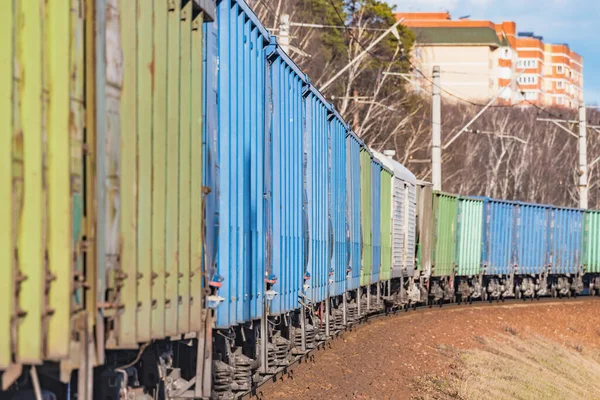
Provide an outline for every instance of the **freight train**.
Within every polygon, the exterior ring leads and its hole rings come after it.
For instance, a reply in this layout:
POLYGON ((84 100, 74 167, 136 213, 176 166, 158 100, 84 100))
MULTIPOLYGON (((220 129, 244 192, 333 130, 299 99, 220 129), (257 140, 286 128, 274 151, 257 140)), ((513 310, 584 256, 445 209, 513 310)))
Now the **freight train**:
POLYGON ((343 329, 384 308, 406 309, 421 304, 593 294, 600 289, 600 212, 438 193, 393 159, 393 153, 370 150, 283 50, 243 0, 101 0, 43 1, 7 0, 0 2, 0 304, 0 370, 2 374, 2 399, 133 399, 236 398, 343 329))

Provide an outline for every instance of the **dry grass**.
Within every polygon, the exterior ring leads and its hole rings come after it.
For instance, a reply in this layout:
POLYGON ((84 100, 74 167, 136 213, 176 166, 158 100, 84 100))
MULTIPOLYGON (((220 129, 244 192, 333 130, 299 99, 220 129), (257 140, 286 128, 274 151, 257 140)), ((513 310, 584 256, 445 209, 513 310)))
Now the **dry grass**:
POLYGON ((453 399, 495 399, 522 399, 527 400, 540 399, 585 399, 592 398, 600 392, 600 356, 597 351, 587 350, 579 342, 564 346, 540 337, 520 337, 511 329, 505 329, 509 334, 496 339, 483 339, 479 341, 481 348, 473 349, 460 353, 456 353, 457 368, 443 378, 430 376, 418 382, 419 394, 415 398, 424 400, 453 399))

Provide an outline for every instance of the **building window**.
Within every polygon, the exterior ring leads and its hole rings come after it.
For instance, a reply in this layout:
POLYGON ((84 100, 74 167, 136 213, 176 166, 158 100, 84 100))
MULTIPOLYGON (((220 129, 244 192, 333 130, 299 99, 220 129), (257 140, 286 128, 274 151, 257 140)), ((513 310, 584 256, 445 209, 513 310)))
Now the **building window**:
POLYGON ((558 74, 563 74, 564 70, 563 66, 557 66, 557 69, 556 70, 558 74))
POLYGON ((556 85, 557 89, 563 89, 564 87, 564 82, 562 81, 557 81, 556 85))
POLYGON ((563 105, 564 103, 564 98, 562 97, 558 97, 557 100, 557 104, 559 105, 563 105))
POLYGON ((517 62, 517 68, 520 69, 526 69, 537 68, 537 60, 533 59, 519 59, 517 62))
POLYGON ((532 84, 537 84, 537 76, 533 75, 521 75, 523 76, 519 76, 518 81, 519 84, 531 85, 532 84))

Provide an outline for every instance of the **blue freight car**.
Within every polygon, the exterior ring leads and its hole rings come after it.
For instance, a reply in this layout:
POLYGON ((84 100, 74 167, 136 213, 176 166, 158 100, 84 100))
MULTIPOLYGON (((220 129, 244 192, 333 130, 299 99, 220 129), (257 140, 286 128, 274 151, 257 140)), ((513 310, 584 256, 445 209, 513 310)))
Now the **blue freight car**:
POLYGON ((509 274, 512 272, 515 260, 514 251, 515 248, 514 243, 515 239, 514 230, 514 214, 515 204, 511 202, 488 198, 484 198, 484 203, 483 244, 482 257, 485 274, 492 275, 498 275, 509 274))
POLYGON ((303 153, 303 123, 304 119, 303 90, 307 78, 296 65, 277 45, 274 38, 267 52, 268 56, 266 90, 268 116, 266 120, 266 143, 267 148, 265 160, 267 192, 267 239, 269 255, 265 274, 268 283, 276 294, 270 302, 269 312, 273 315, 289 312, 298 308, 298 296, 301 290, 304 271, 304 225, 303 204, 304 182, 303 153))
POLYGON ((566 208, 552 207, 551 211, 550 248, 549 260, 552 273, 559 274, 575 274, 580 271, 582 264, 581 254, 583 231, 583 211, 578 209, 566 208))
POLYGON ((213 296, 208 306, 216 307, 216 327, 225 328, 263 316, 264 257, 263 178, 264 137, 266 49, 270 40, 270 35, 253 12, 244 2, 232 0, 221 0, 217 8, 217 21, 206 28, 206 141, 205 145, 206 163, 205 185, 212 188, 206 200, 207 263, 206 268, 210 286, 217 290, 218 296, 213 296))
POLYGON ((305 90, 304 100, 305 116, 304 144, 305 170, 305 198, 306 244, 306 269, 304 277, 307 297, 313 302, 321 302, 327 297, 327 273, 330 263, 328 247, 330 230, 329 217, 329 183, 330 167, 329 120, 329 104, 312 85, 308 85, 305 90))
POLYGON ((330 171, 330 196, 331 224, 333 228, 332 237, 333 246, 332 255, 332 263, 329 274, 332 282, 330 294, 335 296, 342 295, 346 290, 346 270, 348 265, 349 251, 347 244, 347 235, 348 225, 346 220, 347 216, 347 187, 346 176, 347 154, 346 147, 347 145, 346 138, 349 128, 338 113, 333 110, 330 113, 330 130, 331 158, 330 163, 331 167, 330 171))
POLYGON ((347 193, 347 211, 348 231, 349 261, 347 271, 347 290, 356 290, 360 287, 362 247, 361 228, 361 174, 360 155, 363 144, 361 140, 351 131, 346 135, 346 152, 347 156, 346 171, 347 193))
POLYGON ((515 251, 516 255, 515 262, 518 274, 541 274, 549 262, 548 257, 549 235, 551 208, 544 205, 524 203, 515 203, 515 251))

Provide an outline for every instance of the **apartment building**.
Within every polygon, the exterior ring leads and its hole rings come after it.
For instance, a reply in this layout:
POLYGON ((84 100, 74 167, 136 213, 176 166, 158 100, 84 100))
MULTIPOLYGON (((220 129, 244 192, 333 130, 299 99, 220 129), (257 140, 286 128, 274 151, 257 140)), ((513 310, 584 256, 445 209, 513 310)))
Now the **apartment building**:
POLYGON ((464 99, 472 101, 486 102, 497 96, 496 104, 512 104, 548 106, 575 108, 583 101, 583 58, 564 44, 554 44, 544 43, 543 39, 531 32, 517 32, 516 22, 508 21, 496 24, 490 21, 463 19, 453 20, 448 12, 433 13, 396 13, 396 19, 404 18, 403 23, 415 33, 416 41, 412 56, 413 62, 427 79, 415 73, 415 89, 431 86, 430 82, 433 66, 438 65, 441 70, 441 86, 446 90, 441 94, 451 99, 464 99))

